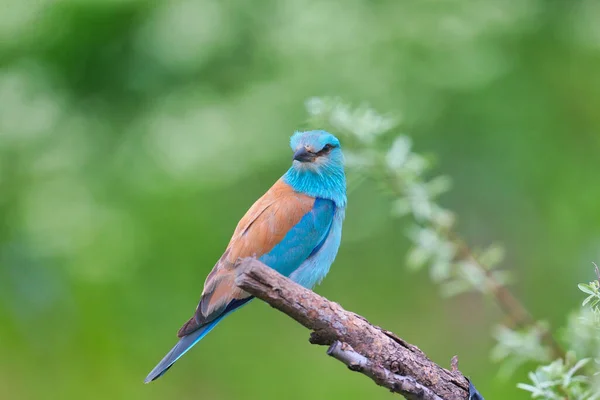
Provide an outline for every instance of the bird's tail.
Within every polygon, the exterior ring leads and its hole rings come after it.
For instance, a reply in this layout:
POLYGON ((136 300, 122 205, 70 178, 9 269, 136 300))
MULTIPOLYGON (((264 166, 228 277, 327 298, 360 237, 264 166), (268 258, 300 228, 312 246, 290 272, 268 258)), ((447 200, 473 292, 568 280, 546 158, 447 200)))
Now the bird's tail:
POLYGON ((182 337, 179 341, 148 375, 143 383, 148 383, 157 379, 163 375, 173 364, 191 348, 203 338, 221 321, 225 314, 223 314, 208 324, 193 332, 186 336, 182 337))
POLYGON ((225 317, 232 312, 249 302, 254 297, 250 296, 243 299, 238 299, 231 301, 222 313, 212 321, 192 332, 182 337, 179 341, 147 376, 144 382, 148 383, 157 379, 163 375, 173 364, 191 348, 203 338, 225 317))

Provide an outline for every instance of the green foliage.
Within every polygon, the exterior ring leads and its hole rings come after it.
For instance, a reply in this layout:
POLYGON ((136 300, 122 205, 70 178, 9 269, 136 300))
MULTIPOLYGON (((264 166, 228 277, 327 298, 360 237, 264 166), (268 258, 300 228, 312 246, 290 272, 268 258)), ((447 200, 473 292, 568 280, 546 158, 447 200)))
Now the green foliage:
POLYGON ((500 371, 500 375, 505 379, 509 377, 515 372, 518 367, 530 362, 536 362, 538 363, 547 362, 552 358, 549 349, 542 344, 542 333, 548 329, 546 326, 534 326, 519 330, 515 330, 504 326, 498 326, 493 334, 494 338, 497 342, 491 353, 492 360, 504 362, 500 371))
POLYGON ((581 310, 569 320, 566 344, 570 350, 566 357, 566 361, 562 359, 558 359, 546 365, 541 365, 533 372, 529 373, 530 384, 520 383, 518 387, 531 393, 531 398, 558 399, 592 400, 600 398, 600 310, 598 306, 600 282, 596 280, 586 284, 578 284, 579 289, 588 296, 583 302, 581 310))
POLYGON ((528 373, 532 384, 527 384, 519 383, 518 387, 531 393, 531 397, 534 399, 538 398, 556 400, 562 400, 566 398, 576 400, 592 400, 600 398, 600 394, 592 388, 590 386, 589 378, 581 374, 583 368, 589 363, 590 359, 582 359, 574 363, 565 363, 563 359, 558 359, 547 365, 540 366, 533 372, 528 373))
POLYGON ((583 306, 589 305, 590 308, 596 311, 600 302, 600 281, 593 281, 588 284, 579 284, 578 286, 580 290, 584 293, 588 295, 583 302, 582 305, 583 306))

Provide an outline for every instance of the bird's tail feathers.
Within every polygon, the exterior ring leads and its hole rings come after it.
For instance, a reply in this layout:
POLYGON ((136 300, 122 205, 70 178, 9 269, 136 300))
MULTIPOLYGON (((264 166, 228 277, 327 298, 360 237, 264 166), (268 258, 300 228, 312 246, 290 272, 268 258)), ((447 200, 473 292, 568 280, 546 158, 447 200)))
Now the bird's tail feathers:
POLYGON ((226 316, 235 310, 248 303, 254 297, 249 297, 242 299, 237 299, 229 303, 225 310, 216 318, 212 321, 192 332, 182 337, 179 341, 159 363, 148 375, 144 382, 148 383, 157 379, 167 372, 168 369, 191 348, 202 339, 226 316))
POLYGON ((193 332, 188 335, 181 338, 178 342, 148 375, 143 383, 148 383, 157 379, 163 375, 175 362, 212 330, 222 319, 226 315, 222 315, 208 324, 193 332))

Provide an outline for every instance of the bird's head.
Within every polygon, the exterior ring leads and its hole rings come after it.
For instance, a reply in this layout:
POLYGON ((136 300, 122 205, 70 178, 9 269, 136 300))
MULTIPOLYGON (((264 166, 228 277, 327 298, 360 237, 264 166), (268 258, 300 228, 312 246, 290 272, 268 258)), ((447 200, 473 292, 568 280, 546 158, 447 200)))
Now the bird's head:
POLYGON ((297 132, 291 137, 290 146, 294 152, 293 159, 293 167, 298 170, 308 170, 323 173, 329 170, 343 168, 343 155, 340 146, 340 142, 334 135, 322 130, 313 130, 315 131, 297 132))
POLYGON ((315 197, 330 199, 334 201, 338 207, 345 207, 347 201, 346 196, 346 182, 344 170, 344 162, 339 140, 334 135, 322 130, 313 130, 315 131, 297 132, 291 137, 290 145, 294 153, 292 166, 284 176, 284 181, 292 186, 295 191, 315 197))

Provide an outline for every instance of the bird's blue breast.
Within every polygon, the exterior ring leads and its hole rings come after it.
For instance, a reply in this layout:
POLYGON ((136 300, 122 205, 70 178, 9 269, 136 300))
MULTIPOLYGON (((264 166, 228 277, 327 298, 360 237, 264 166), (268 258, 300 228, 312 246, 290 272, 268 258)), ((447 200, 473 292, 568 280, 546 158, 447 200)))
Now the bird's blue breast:
POLYGON ((341 240, 342 226, 345 213, 345 208, 337 207, 333 216, 333 220, 326 238, 319 246, 290 276, 292 280, 307 288, 312 288, 326 276, 337 254, 341 240))
POLYGON ((302 217, 300 221, 289 230, 280 243, 279 243, 268 253, 259 258, 261 261, 285 276, 289 276, 302 265, 302 263, 321 249, 326 240, 329 235, 336 211, 335 203, 331 200, 317 198, 312 209, 302 217))

